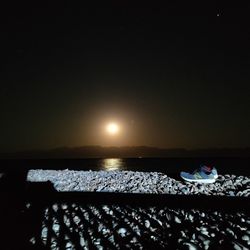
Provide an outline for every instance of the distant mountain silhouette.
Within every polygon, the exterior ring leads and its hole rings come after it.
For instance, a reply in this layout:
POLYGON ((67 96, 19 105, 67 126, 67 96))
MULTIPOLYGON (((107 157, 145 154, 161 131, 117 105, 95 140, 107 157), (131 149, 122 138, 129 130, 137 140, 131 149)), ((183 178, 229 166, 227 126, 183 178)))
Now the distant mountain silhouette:
POLYGON ((48 150, 34 150, 18 152, 10 153, 0 153, 0 159, 39 159, 48 158, 46 159, 55 158, 120 158, 126 158, 149 157, 250 157, 250 147, 246 148, 217 148, 201 149, 189 150, 181 148, 168 149, 153 147, 144 146, 122 147, 113 147, 91 146, 85 146, 81 147, 61 147, 48 150))

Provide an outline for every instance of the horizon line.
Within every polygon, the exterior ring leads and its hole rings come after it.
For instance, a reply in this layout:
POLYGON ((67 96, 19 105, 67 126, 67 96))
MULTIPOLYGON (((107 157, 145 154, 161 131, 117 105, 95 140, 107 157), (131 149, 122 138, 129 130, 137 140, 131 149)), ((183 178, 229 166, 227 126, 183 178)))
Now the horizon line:
POLYGON ((83 148, 100 148, 109 149, 114 148, 118 149, 127 148, 148 148, 160 150, 181 150, 188 151, 207 150, 243 150, 250 149, 250 146, 234 147, 225 147, 227 146, 219 147, 198 147, 194 148, 176 147, 172 147, 166 148, 168 147, 149 146, 145 145, 131 146, 112 146, 92 145, 84 145, 82 146, 59 146, 51 148, 44 149, 42 148, 28 149, 9 151, 0 151, 0 154, 9 154, 33 152, 42 151, 50 151, 63 149, 67 149, 71 150, 83 148))

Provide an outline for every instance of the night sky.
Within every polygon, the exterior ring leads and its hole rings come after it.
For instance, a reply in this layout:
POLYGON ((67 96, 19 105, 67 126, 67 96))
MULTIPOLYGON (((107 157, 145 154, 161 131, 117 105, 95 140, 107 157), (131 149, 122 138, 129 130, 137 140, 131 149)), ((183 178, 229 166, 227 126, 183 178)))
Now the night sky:
POLYGON ((104 146, 133 146, 142 145, 169 148, 250 147, 250 10, 248 5, 240 5, 239 1, 234 1, 234 5, 213 5, 200 0, 200 5, 175 1, 175 4, 161 5, 147 5, 135 6, 122 1, 105 2, 102 6, 97 2, 91 6, 65 5, 62 1, 57 4, 47 4, 25 5, 21 2, 1 7, 1 21, 0 116, 0 151, 11 151, 33 149, 46 149, 63 146, 99 145, 104 146), (104 128, 108 122, 116 122, 120 127, 119 133, 115 136, 107 134, 104 128))

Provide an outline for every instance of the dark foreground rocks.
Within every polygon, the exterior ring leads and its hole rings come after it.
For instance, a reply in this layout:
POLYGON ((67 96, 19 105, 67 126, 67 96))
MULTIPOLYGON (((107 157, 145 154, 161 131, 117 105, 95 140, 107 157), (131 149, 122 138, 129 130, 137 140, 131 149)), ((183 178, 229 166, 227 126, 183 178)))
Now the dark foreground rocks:
POLYGON ((114 205, 100 205, 100 206, 60 203, 50 205, 44 209, 42 215, 42 222, 37 231, 32 231, 29 240, 30 245, 37 246, 43 246, 49 249, 155 249, 221 249, 250 249, 250 216, 240 212, 232 213, 226 213, 219 211, 206 211, 191 209, 192 210, 149 207, 120 206, 114 205))

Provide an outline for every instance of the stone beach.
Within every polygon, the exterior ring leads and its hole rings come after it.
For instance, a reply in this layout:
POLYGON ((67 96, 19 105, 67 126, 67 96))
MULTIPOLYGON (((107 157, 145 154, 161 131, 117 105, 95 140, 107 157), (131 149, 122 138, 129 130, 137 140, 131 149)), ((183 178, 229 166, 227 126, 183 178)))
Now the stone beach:
MULTIPOLYGON (((50 249, 96 249, 188 249, 192 250, 199 249, 250 249, 250 218, 249 213, 241 212, 227 212, 218 210, 188 209, 174 209, 167 207, 136 207, 128 205, 123 206, 111 205, 90 205, 78 203, 54 203, 44 209, 41 232, 30 239, 30 243, 34 246, 39 242, 50 249)), ((74 171, 65 169, 60 171, 52 170, 30 170, 27 177, 27 181, 38 182, 51 181, 57 191, 68 191, 115 192, 138 193, 194 194, 241 196, 250 196, 250 180, 247 176, 220 175, 214 184, 204 184, 190 183, 168 177, 167 175, 159 172, 108 171, 74 171)), ((32 205, 27 204, 27 210, 32 209, 32 205)))
POLYGON ((75 171, 65 169, 67 170, 30 170, 28 173, 27 180, 33 182, 40 182, 51 181, 57 191, 72 191, 105 192, 143 193, 170 194, 183 194, 187 195, 192 194, 218 195, 250 197, 250 178, 246 176, 240 176, 225 174, 227 175, 219 175, 215 183, 209 184, 205 184, 185 182, 180 178, 177 180, 170 177, 163 173, 157 172, 120 171, 75 171))
POLYGON ((55 203, 44 209, 42 225, 39 233, 30 238, 30 243, 35 246, 40 242, 49 249, 66 249, 70 250, 77 249, 152 249, 188 249, 192 250, 205 249, 241 249, 245 250, 250 249, 250 216, 241 212, 229 213, 214 210, 208 211, 193 209, 173 209, 166 207, 162 208, 154 207, 141 207, 109 205, 101 205, 97 206, 72 203, 55 203))

